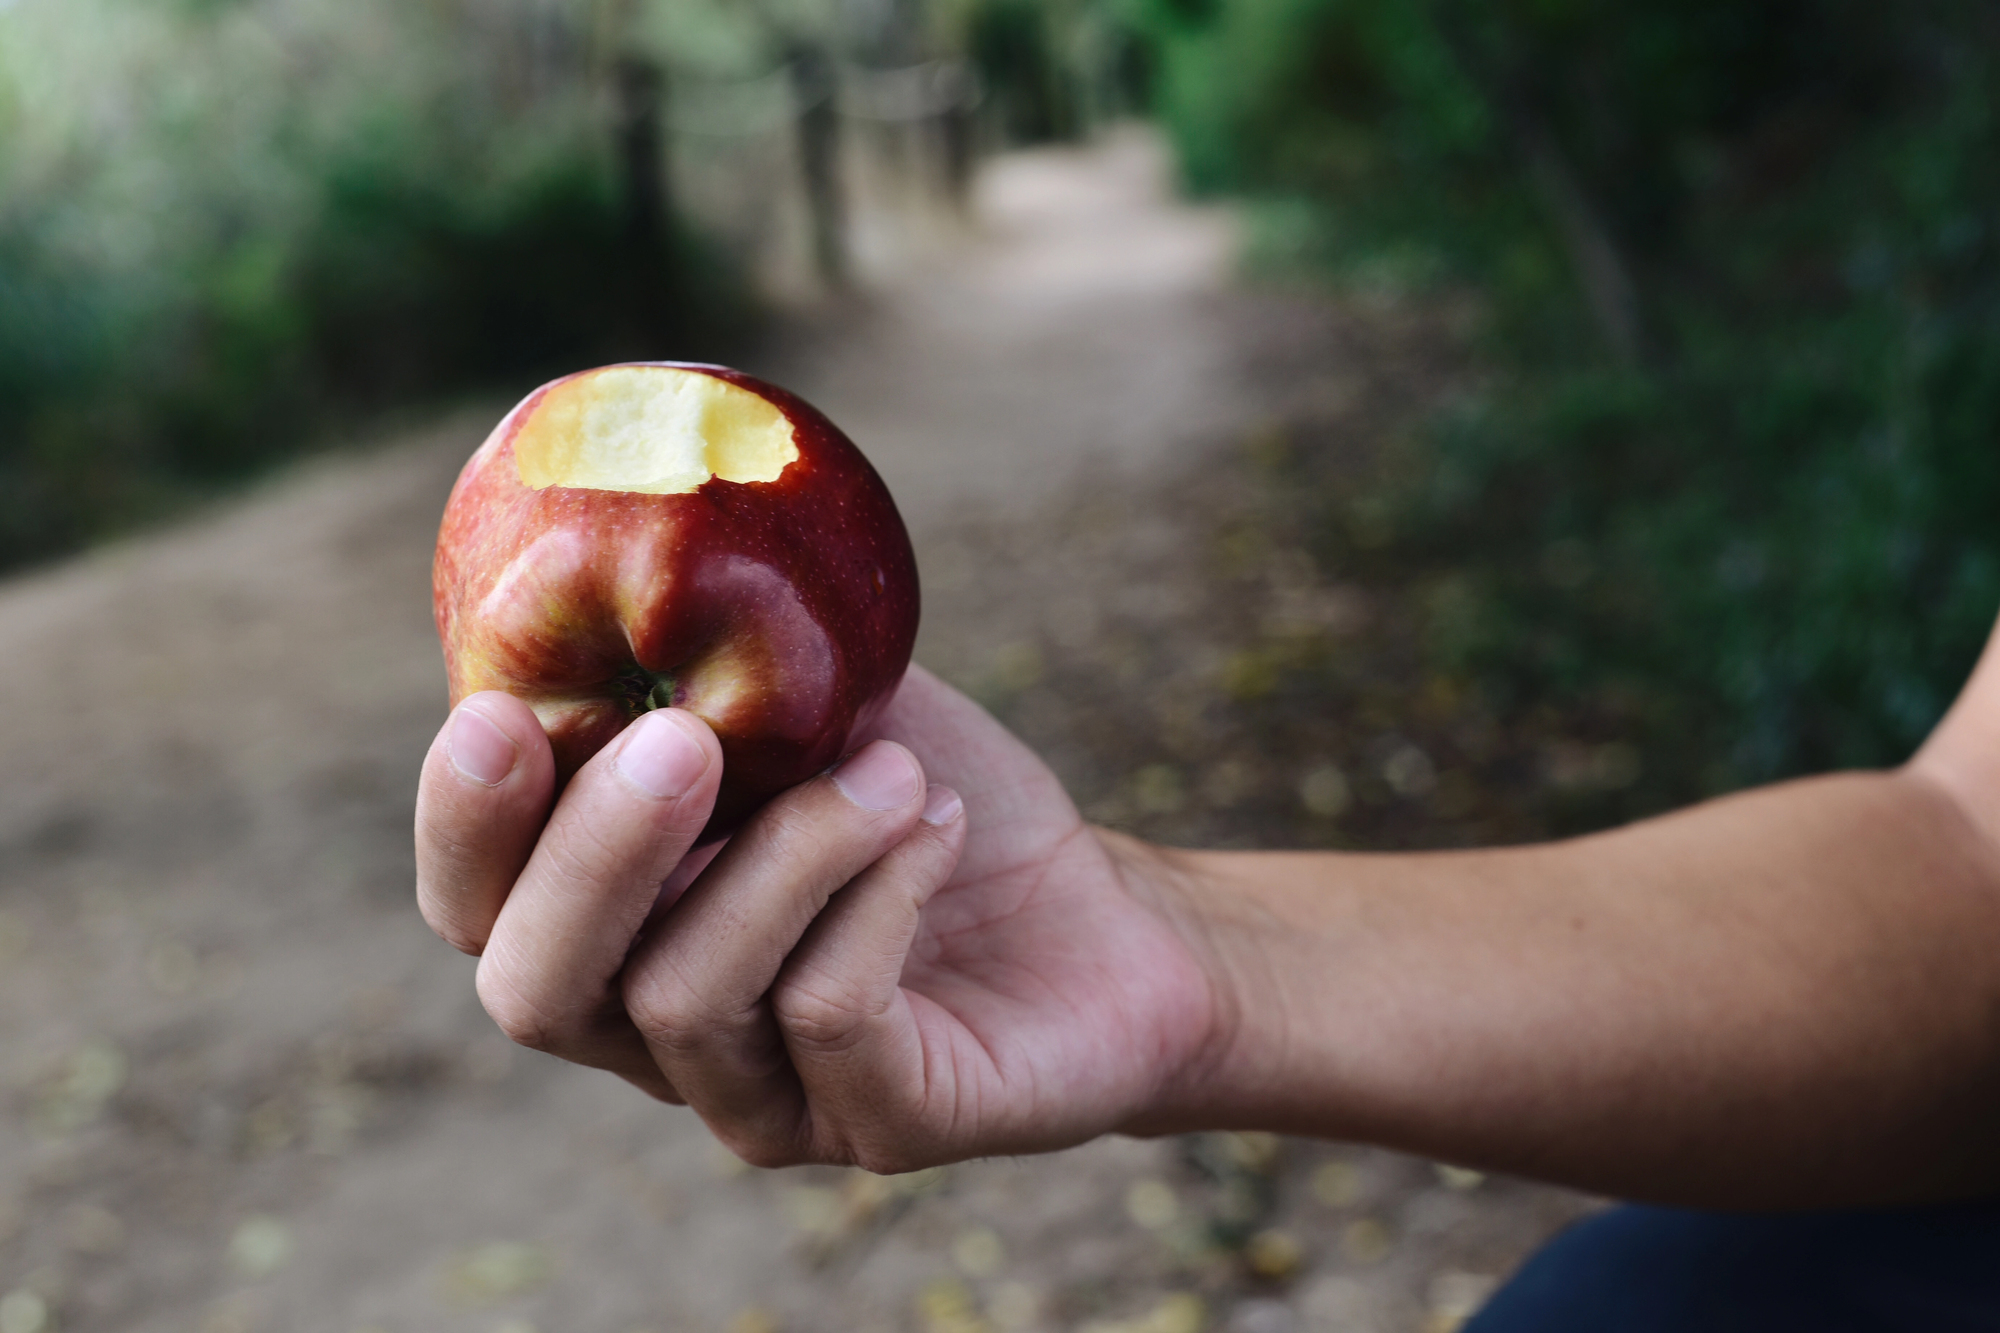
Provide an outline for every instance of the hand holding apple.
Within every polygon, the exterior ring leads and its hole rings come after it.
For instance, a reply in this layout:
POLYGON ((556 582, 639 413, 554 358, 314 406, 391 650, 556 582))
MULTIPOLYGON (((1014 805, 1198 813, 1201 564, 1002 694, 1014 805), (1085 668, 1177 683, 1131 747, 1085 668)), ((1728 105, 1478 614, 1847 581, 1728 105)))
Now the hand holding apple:
POLYGON ((481 690, 501 690, 527 702, 550 737, 559 785, 644 711, 671 705, 702 717, 719 740, 725 765, 712 828, 727 830, 768 797, 827 767, 878 713, 907 666, 918 619, 917 577, 907 534, 885 487, 858 450, 822 414, 784 390, 722 367, 650 362, 588 370, 541 387, 510 412, 468 463, 447 505, 436 552, 434 603, 454 704, 481 690))
POLYGON ((1203 1103, 1206 1071, 1227 1025, 1200 947, 1189 939, 1156 853, 1086 827, 1051 771, 971 701, 914 666, 874 730, 879 734, 837 769, 783 793, 754 815, 712 861, 692 847, 706 819, 719 756, 701 723, 676 708, 649 713, 583 766, 550 812, 553 761, 537 721, 517 699, 481 694, 459 706, 426 760, 418 809, 419 898, 427 920, 450 942, 481 957, 477 986, 488 1011, 516 1041, 619 1074, 663 1100, 689 1103, 731 1149, 758 1165, 835 1161, 895 1172, 971 1156, 1055 1148, 1117 1129, 1155 1131, 1180 1125, 1177 1109, 1203 1103))

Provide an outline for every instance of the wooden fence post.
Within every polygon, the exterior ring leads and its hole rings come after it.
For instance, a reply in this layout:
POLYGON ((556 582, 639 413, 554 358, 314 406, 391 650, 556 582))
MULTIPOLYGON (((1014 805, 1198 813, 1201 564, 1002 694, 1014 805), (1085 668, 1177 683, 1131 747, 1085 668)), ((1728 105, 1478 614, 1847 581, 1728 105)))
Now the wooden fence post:
POLYGON ((633 269, 629 291, 632 323, 641 349, 653 355, 652 344, 675 328, 677 272, 671 245, 671 201, 664 129, 665 75, 657 61, 629 53, 619 58, 614 69, 615 115, 614 139, 622 194, 622 243, 633 269))
POLYGON ((818 46, 802 43, 793 48, 790 65, 796 104, 796 126, 801 175, 810 219, 815 266, 822 281, 833 290, 845 287, 848 277, 845 209, 838 172, 839 130, 834 64, 828 53, 818 46))
POLYGON ((628 241, 637 249, 660 246, 665 240, 670 207, 662 117, 665 78, 659 64, 642 56, 627 55, 619 59, 616 69, 616 143, 623 190, 624 222, 628 241))

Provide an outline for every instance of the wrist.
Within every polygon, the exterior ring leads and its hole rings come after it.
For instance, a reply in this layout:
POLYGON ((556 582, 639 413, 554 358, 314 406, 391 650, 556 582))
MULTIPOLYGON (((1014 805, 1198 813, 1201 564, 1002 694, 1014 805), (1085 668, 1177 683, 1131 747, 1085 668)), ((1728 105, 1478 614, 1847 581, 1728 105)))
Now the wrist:
POLYGON ((1283 990, 1273 984, 1272 934, 1284 923, 1243 891, 1243 883, 1217 855, 1162 847, 1107 830, 1093 829, 1133 899, 1163 921, 1188 951, 1206 993, 1198 1010, 1206 1018, 1199 1031, 1179 1033, 1150 1097, 1118 1131, 1144 1136, 1206 1129, 1255 1127, 1260 1088, 1264 1086, 1269 1062, 1258 1052, 1284 1048, 1283 990))

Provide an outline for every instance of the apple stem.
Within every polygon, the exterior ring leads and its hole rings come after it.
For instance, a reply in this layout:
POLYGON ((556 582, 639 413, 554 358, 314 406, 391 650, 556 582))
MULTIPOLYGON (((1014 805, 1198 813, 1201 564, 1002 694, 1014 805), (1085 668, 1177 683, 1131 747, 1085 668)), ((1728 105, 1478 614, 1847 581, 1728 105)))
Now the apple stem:
POLYGON ((614 681, 614 688, 634 717, 646 712, 672 706, 678 683, 675 674, 651 672, 634 662, 614 681))

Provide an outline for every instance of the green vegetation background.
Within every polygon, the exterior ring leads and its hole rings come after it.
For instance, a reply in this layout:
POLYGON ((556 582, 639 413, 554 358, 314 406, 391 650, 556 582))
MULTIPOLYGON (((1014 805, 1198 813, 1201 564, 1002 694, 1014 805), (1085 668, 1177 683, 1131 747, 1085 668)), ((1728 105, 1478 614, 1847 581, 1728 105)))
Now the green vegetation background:
POLYGON ((1649 757, 1626 813, 1789 772, 1899 762, 1921 740, 1961 685, 2000 607, 2000 133, 1995 117, 2000 6, 1951 0, 1224 0, 1140 0, 1120 11, 1151 46, 1153 103, 1174 134, 1192 187, 1254 199, 1263 262, 1359 290, 1470 291, 1480 311, 1482 376, 1363 477, 1302 462, 1326 567, 1403 583, 1424 602, 1428 654, 1507 713, 1547 705, 1617 717, 1649 757))
POLYGON ((464 393, 520 393, 549 373, 602 359, 726 353, 748 312, 724 254, 649 212, 620 160, 621 82, 634 55, 730 74, 765 54, 704 4, 496 1, 478 6, 382 0, 13 0, 0 6, 0 568, 50 556, 156 517, 386 412, 464 393))

